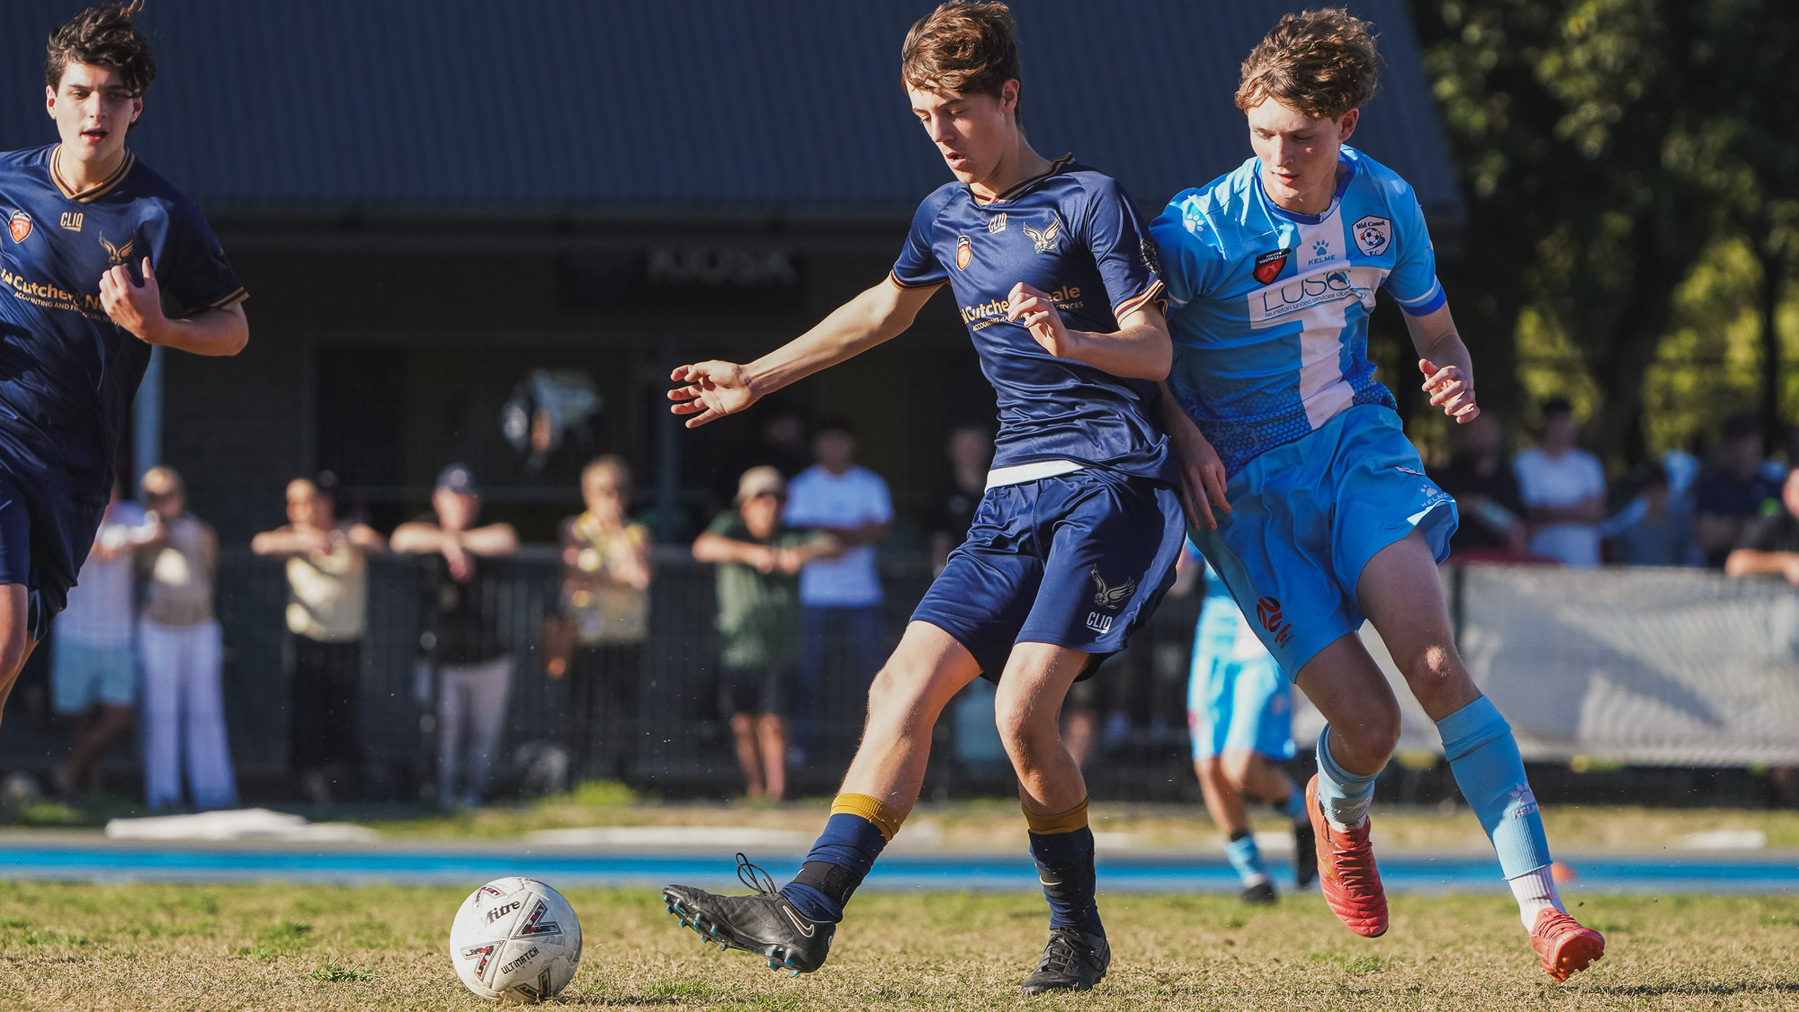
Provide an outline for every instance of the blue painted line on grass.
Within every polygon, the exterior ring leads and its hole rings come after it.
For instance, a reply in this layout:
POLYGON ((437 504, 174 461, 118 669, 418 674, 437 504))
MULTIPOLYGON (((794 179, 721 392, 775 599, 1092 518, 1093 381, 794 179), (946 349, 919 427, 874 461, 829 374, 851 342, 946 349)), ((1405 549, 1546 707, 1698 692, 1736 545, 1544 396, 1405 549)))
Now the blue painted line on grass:
MULTIPOLYGON (((333 847, 322 849, 110 844, 60 847, 0 845, 0 879, 209 882, 261 881, 464 885, 518 873, 569 886, 654 887, 674 881, 708 887, 736 886, 734 862, 727 853, 632 853, 535 848, 456 850, 333 847)), ((1789 858, 1575 857, 1567 859, 1578 875, 1568 891, 1663 893, 1775 893, 1799 889, 1799 865, 1789 858)), ((867 889, 1034 891, 1039 887, 1034 865, 1025 854, 887 855, 868 878, 867 889)), ((1233 893, 1240 887, 1234 872, 1220 857, 1100 855, 1101 886, 1108 891, 1156 893, 1233 893)), ((1496 861, 1477 857, 1398 855, 1379 860, 1385 887, 1394 893, 1505 892, 1496 861)), ((803 855, 788 853, 756 858, 780 882, 796 872, 803 855)))

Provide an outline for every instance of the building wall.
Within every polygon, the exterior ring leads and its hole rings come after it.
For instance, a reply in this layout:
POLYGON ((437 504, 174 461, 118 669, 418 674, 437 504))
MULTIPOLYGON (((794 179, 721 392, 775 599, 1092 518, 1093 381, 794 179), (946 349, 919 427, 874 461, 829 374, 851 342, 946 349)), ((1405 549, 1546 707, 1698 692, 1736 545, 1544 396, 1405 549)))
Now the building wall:
MULTIPOLYGON (((584 245, 520 244, 489 253, 476 243, 390 236, 363 243, 222 227, 227 249, 249 292, 250 346, 233 360, 170 355, 165 368, 163 457, 188 477, 195 512, 214 522, 229 544, 282 521, 281 490, 287 479, 324 466, 341 471, 348 501, 363 503, 379 527, 424 509, 434 474, 451 458, 468 461, 487 487, 488 516, 513 520, 532 541, 551 538, 556 520, 576 507, 575 475, 594 452, 619 452, 635 465, 640 507, 649 507, 670 460, 682 516, 664 530, 682 537, 707 519, 761 429, 757 412, 688 432, 667 413, 668 370, 676 363, 715 357, 746 361, 800 332, 866 286, 883 282, 899 230, 897 226, 778 243, 797 267, 798 282, 770 287, 646 279, 643 265, 656 249, 737 249, 742 237, 670 234, 662 244, 641 239, 584 245), (573 433, 535 469, 500 434, 500 411, 530 369, 572 367, 591 376, 605 404, 587 440, 573 433)), ((943 474, 943 436, 956 422, 992 420, 993 398, 949 298, 939 296, 907 335, 784 392, 782 399, 813 415, 844 414, 858 426, 862 462, 888 477, 903 513, 916 517, 943 474)))

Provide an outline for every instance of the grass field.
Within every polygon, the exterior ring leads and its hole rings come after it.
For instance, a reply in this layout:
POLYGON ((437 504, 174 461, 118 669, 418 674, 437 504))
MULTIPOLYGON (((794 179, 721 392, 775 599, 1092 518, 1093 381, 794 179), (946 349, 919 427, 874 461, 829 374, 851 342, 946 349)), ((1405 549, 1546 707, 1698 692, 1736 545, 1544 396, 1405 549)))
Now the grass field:
MULTIPOLYGON (((1558 986, 1539 970, 1509 900, 1500 896, 1394 897, 1392 930, 1383 940, 1360 940, 1336 924, 1315 894, 1252 910, 1226 898, 1113 896, 1103 902, 1115 953, 1111 976, 1091 995, 1023 999, 1015 989, 1043 944, 1047 910, 1039 896, 865 894, 855 900, 830 964, 816 974, 789 980, 741 952, 721 953, 676 927, 652 892, 569 891, 584 923, 587 948, 580 972, 560 1003, 611 1008, 870 1009, 1313 1009, 1342 1012, 1418 1009, 1799 1009, 1799 897, 1570 897, 1582 919, 1608 934, 1611 952, 1590 971, 1558 986)), ((478 1009, 488 1005, 463 991, 449 967, 445 935, 463 890, 13 883, 0 890, 0 1007, 11 1009, 325 1010, 330 1009, 478 1009)))

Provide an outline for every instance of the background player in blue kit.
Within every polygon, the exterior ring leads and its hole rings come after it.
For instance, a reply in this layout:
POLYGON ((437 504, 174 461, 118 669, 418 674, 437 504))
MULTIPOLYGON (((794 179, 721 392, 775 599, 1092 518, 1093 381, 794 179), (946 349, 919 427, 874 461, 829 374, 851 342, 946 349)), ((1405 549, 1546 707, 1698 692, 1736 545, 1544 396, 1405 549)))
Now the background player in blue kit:
POLYGON ((1244 885, 1240 897, 1247 903, 1273 903, 1278 895, 1251 829, 1245 799, 1261 800, 1286 818, 1294 836, 1295 880, 1302 889, 1316 878, 1315 842, 1303 795, 1281 764, 1293 757, 1291 696, 1287 678, 1250 627, 1229 590, 1190 545, 1185 550, 1175 592, 1197 577, 1204 581, 1203 604, 1195 630, 1188 689, 1188 720, 1195 770, 1209 814, 1226 839, 1226 856, 1244 885))
POLYGON ((248 341, 242 289, 198 208, 127 150, 126 135, 141 114, 155 67, 147 42, 131 23, 132 8, 102 4, 79 12, 49 38, 45 104, 62 140, 58 144, 0 154, 0 211, 8 230, 0 240, 0 707, 27 657, 64 604, 107 504, 121 431, 154 344, 206 355, 235 355, 248 341))
POLYGON ((1409 185, 1389 169, 1343 143, 1352 134, 1381 62, 1367 24, 1337 9, 1285 16, 1244 62, 1236 103, 1246 112, 1254 158, 1204 187, 1178 194, 1152 226, 1167 272, 1177 359, 1168 383, 1191 425, 1170 420, 1170 437, 1180 452, 1203 432, 1229 472, 1229 518, 1192 535, 1281 665, 1330 722, 1316 749, 1319 772, 1307 787, 1323 889, 1330 906, 1352 930, 1370 937, 1385 933, 1388 910, 1369 844, 1367 816, 1375 779, 1397 743, 1401 715, 1387 681, 1356 635, 1366 616, 1379 632, 1417 699, 1437 724, 1458 785, 1489 835, 1545 969, 1559 981, 1603 955, 1604 940, 1562 910, 1539 813, 1510 726, 1471 680, 1457 652, 1437 570, 1456 522, 1454 501, 1430 482, 1366 353, 1367 319, 1383 286, 1404 311, 1431 403, 1461 422, 1478 413, 1469 356, 1447 306, 1421 210, 1409 185))
POLYGON ((1130 202, 1116 182, 1065 157, 1047 161, 1032 149, 1019 126, 1020 74, 1012 16, 1002 3, 947 3, 912 27, 902 51, 903 75, 915 112, 956 177, 922 202, 892 274, 794 341, 748 365, 713 361, 675 369, 674 410, 695 426, 749 407, 758 397, 897 336, 938 288, 950 285, 997 397, 1000 424, 988 486, 970 531, 914 613, 900 644, 871 687, 865 733, 823 833, 796 879, 780 890, 745 864, 739 875, 760 890, 754 897, 724 897, 677 885, 663 891, 672 912, 711 940, 767 956, 772 967, 810 972, 822 964, 844 905, 918 798, 934 723, 948 699, 979 674, 997 681, 995 715, 1017 774, 1032 848, 1052 911, 1050 941, 1023 990, 1088 989, 1104 975, 1111 954, 1098 916, 1085 783, 1058 735, 1057 716, 1069 686, 1105 656, 1120 650, 1169 586, 1182 537, 1178 479, 1155 418, 1170 355, 1154 255, 1130 202))

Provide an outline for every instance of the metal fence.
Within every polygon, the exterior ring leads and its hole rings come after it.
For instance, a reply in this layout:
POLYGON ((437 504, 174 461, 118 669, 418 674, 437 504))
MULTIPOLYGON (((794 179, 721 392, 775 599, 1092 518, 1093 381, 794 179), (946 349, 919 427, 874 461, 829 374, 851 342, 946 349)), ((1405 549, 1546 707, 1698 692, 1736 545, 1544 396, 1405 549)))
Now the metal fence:
MULTIPOLYGON (((714 571, 678 548, 659 551, 636 712, 624 715, 627 779, 634 787, 669 796, 726 796, 741 789, 728 723, 717 707, 714 571)), ((417 677, 425 569, 416 558, 382 554, 369 559, 369 634, 364 648, 359 722, 362 750, 360 794, 374 801, 426 797, 433 771, 431 711, 417 677)), ((232 757, 247 797, 293 798, 289 764, 291 692, 283 662, 285 577, 281 562, 240 551, 222 552, 217 579, 217 612, 224 631, 224 694, 232 757)), ((561 565, 552 549, 529 545, 519 556, 484 566, 485 579, 495 580, 502 640, 513 657, 514 671, 495 785, 502 793, 514 789, 549 745, 574 754, 567 727, 568 679, 551 679, 544 670, 540 639, 546 610, 555 608, 561 565)), ((1108 675, 1099 705, 1126 716, 1102 742, 1096 777, 1138 785, 1151 773, 1176 792, 1186 740, 1181 698, 1195 604, 1167 606, 1129 659, 1108 675)), ((980 685, 952 704, 939 728, 926 787, 932 797, 1012 791, 1012 780, 992 728, 990 695, 980 685)), ((867 679, 852 673, 847 649, 828 668, 818 703, 818 737, 804 764, 790 772, 791 793, 832 791, 861 736, 867 679)), ((67 753, 64 730, 43 711, 52 641, 33 658, 0 732, 0 768, 45 773, 67 753)), ((882 561, 884 648, 892 648, 932 576, 923 559, 882 561)), ((130 776, 139 766, 133 749, 119 747, 109 762, 113 776, 130 776)))
MULTIPOLYGON (((1444 571, 1469 670, 1509 716, 1528 755, 1539 762, 1539 795, 1631 797, 1666 801, 1673 792, 1750 792, 1732 773, 1619 778, 1618 763, 1727 768, 1799 761, 1799 595, 1781 583, 1725 580, 1720 574, 1689 570, 1602 570, 1471 566, 1444 571), (1568 761, 1607 773, 1570 786, 1568 761)), ((636 707, 624 716, 626 777, 634 787, 667 797, 728 797, 741 787, 727 720, 717 711, 714 571, 673 547, 660 550, 636 707)), ((1169 598, 1129 652, 1101 673, 1085 702, 1100 723, 1087 774, 1095 797, 1148 800, 1195 797, 1185 723, 1185 683, 1198 600, 1169 598)), ((233 760, 248 799, 278 801, 296 797, 289 766, 291 691, 282 661, 287 586, 281 563, 234 550, 220 559, 218 613, 225 632, 224 689, 233 760)), ((417 559, 388 555, 370 559, 370 626, 361 685, 362 795, 373 801, 427 797, 433 772, 430 709, 416 691, 424 570, 417 559)), ((548 678, 539 652, 543 617, 556 600, 560 566, 552 549, 540 546, 486 568, 515 666, 496 788, 516 791, 529 758, 553 746, 567 753, 569 681, 548 678)), ((978 681, 947 709, 937 731, 924 793, 931 798, 1012 793, 1014 782, 993 728, 990 689, 978 681)), ((790 794, 833 791, 862 731, 866 684, 844 656, 826 668, 818 739, 805 764, 790 773, 790 794)), ((13 698, 0 738, 0 768, 45 773, 67 753, 66 730, 45 713, 47 657, 36 656, 13 698)), ((932 575, 922 559, 883 560, 885 648, 891 648, 932 575)), ((1424 801, 1454 790, 1442 772, 1420 774, 1395 768, 1396 795, 1424 801)), ((1407 714, 1404 747, 1416 754, 1437 750, 1436 735, 1401 685, 1395 686, 1407 714)), ((114 778, 132 777, 139 767, 133 749, 119 748, 110 761, 114 778)), ((1316 732, 1317 714, 1300 703, 1294 731, 1303 742, 1316 732)), ((1364 638, 1384 663, 1377 637, 1364 638)))

